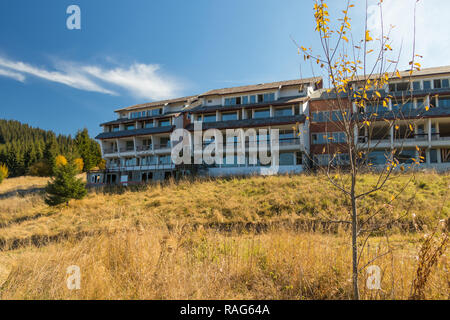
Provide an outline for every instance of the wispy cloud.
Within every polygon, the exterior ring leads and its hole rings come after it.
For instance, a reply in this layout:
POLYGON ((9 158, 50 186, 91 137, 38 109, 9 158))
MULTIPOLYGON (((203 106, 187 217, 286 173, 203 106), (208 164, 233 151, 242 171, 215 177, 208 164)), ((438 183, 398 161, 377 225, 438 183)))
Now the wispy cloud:
POLYGON ((98 67, 90 66, 83 67, 83 72, 103 81, 123 88, 131 92, 135 96, 140 98, 159 99, 164 99, 175 96, 175 81, 165 78, 158 74, 159 66, 155 65, 138 64, 136 63, 127 68, 118 68, 107 70, 98 67))
POLYGON ((161 75, 160 66, 155 64, 145 64, 135 63, 127 67, 108 67, 81 64, 76 62, 60 61, 52 70, 48 68, 34 66, 28 63, 0 57, 0 76, 5 76, 19 81, 24 82, 27 76, 32 76, 49 81, 63 84, 76 89, 112 95, 119 95, 123 90, 138 98, 153 100, 164 99, 174 97, 178 92, 180 85, 174 80, 166 76, 161 75))
POLYGON ((22 75, 22 74, 8 70, 2 69, 0 67, 0 76, 8 77, 18 81, 22 82, 25 80, 25 76, 22 75))
MULTIPOLYGON (((450 1, 434 0, 423 0, 417 2, 416 27, 416 46, 415 53, 423 56, 420 62, 422 66, 427 67, 445 65, 450 65, 450 44, 448 34, 450 27, 450 21, 447 14, 450 10, 450 1)), ((385 0, 383 3, 383 16, 385 31, 392 25, 394 26, 391 33, 390 37, 393 42, 393 47, 399 49, 402 44, 402 52, 399 65, 402 69, 406 69, 412 56, 414 21, 414 5, 417 0, 385 0)), ((381 34, 380 13, 378 5, 379 0, 372 0, 368 10, 368 28, 372 30, 377 34, 381 34)))

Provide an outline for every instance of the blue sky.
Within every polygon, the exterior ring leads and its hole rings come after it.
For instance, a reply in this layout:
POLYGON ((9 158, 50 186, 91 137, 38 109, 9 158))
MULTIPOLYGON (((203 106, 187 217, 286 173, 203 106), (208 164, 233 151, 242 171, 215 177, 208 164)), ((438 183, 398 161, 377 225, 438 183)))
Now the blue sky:
MULTIPOLYGON (((142 0, 124 1, 2 0, 0 4, 0 118, 13 119, 59 133, 71 134, 86 126, 93 136, 101 130, 98 124, 114 118, 113 109, 150 101, 201 93, 210 89, 298 78, 301 65, 303 77, 312 76, 309 66, 303 63, 290 37, 306 46, 318 47, 312 15, 312 0, 226 0, 156 1, 142 0), (76 3, 81 9, 81 30, 68 30, 66 26, 66 7, 76 3)), ((447 0, 428 0, 427 7, 423 6, 420 17, 424 19, 420 36, 428 39, 422 53, 428 53, 428 66, 450 64, 447 54, 434 53, 439 37, 449 40, 448 32, 436 30, 446 22, 426 19, 431 9, 434 15, 446 14, 441 5, 448 6, 447 0), (431 26, 436 28, 430 41, 431 26)), ((400 14, 404 17, 406 8, 411 8, 412 0, 387 0, 392 21, 400 14)), ((355 27, 363 21, 362 8, 358 6, 354 9, 353 20, 355 27)), ((398 29, 407 34, 412 26, 402 20, 398 29)))

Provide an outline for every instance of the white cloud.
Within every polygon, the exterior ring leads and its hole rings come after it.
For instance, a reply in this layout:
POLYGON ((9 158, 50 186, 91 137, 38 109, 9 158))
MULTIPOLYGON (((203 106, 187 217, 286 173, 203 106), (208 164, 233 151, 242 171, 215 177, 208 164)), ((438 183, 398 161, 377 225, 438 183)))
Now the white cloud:
POLYGON ((158 100, 173 97, 175 93, 176 86, 173 80, 165 79, 156 72, 161 68, 157 65, 153 65, 139 64, 135 63, 128 68, 118 68, 107 70, 98 67, 88 66, 84 67, 83 71, 101 80, 126 89, 139 98, 154 99, 158 100))
POLYGON ((3 76, 11 78, 21 82, 24 82, 25 78, 22 74, 8 70, 2 69, 0 67, 0 76, 3 76))
POLYGON ((49 71, 45 69, 36 67, 26 63, 18 61, 13 61, 0 57, 0 66, 13 70, 22 74, 27 74, 50 81, 60 83, 75 88, 88 91, 91 91, 109 94, 114 94, 114 92, 106 89, 100 86, 82 74, 72 70, 69 70, 65 72, 57 71, 49 71))
MULTIPOLYGON (((448 12, 450 12, 450 1, 438 0, 420 0, 417 2, 416 17, 416 46, 415 53, 424 56, 419 61, 423 67, 429 67, 445 65, 450 65, 450 39, 448 34, 450 27, 450 19, 448 19, 448 12)), ((399 66, 400 69, 408 69, 408 63, 412 57, 414 26, 414 5, 417 0, 383 0, 383 18, 386 32, 390 25, 394 25, 390 37, 393 42, 393 48, 399 49, 402 44, 402 51, 399 66)), ((380 13, 377 4, 380 1, 372 1, 368 9, 368 28, 379 35, 381 34, 380 13)))
POLYGON ((151 64, 143 64, 135 63, 128 67, 120 67, 108 68, 69 62, 59 61, 55 67, 55 70, 50 70, 19 61, 15 61, 0 57, 0 75, 6 76, 24 82, 27 74, 46 80, 63 84, 77 89, 113 95, 117 95, 121 91, 126 91, 135 97, 152 100, 167 99, 175 96, 180 86, 174 80, 160 75, 159 69, 159 65, 151 64))

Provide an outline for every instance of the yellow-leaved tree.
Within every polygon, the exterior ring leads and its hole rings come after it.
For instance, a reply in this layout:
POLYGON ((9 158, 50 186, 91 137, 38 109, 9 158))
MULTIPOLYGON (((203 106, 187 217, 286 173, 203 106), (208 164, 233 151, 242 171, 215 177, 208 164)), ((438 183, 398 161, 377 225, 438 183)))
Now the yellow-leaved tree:
POLYGON ((55 166, 60 167, 58 166, 63 166, 67 165, 68 162, 66 158, 62 155, 58 155, 55 159, 55 166))
MULTIPOLYGON (((383 234, 388 237, 387 231, 394 222, 383 215, 383 210, 374 210, 362 199, 376 197, 376 193, 387 186, 388 182, 397 175, 407 171, 411 176, 406 185, 399 187, 392 195, 392 199, 382 207, 387 210, 394 205, 396 200, 414 178, 413 168, 424 161, 419 149, 416 145, 418 156, 409 158, 407 162, 402 156, 405 140, 411 137, 424 112, 428 111, 429 106, 425 105, 421 108, 410 108, 413 97, 412 89, 406 91, 400 96, 390 92, 390 80, 407 82, 406 88, 412 88, 412 77, 421 67, 417 60, 422 57, 416 54, 413 41, 412 55, 409 64, 409 70, 400 72, 398 68, 399 56, 393 56, 393 43, 389 36, 391 31, 385 28, 383 18, 383 4, 381 0, 378 4, 381 34, 376 34, 367 28, 367 18, 362 29, 353 31, 349 11, 355 6, 347 1, 340 17, 331 23, 328 4, 322 0, 314 0, 314 9, 315 31, 319 36, 320 44, 319 52, 296 43, 300 55, 312 66, 314 74, 322 74, 329 82, 329 88, 320 93, 328 102, 325 110, 319 110, 325 115, 328 128, 323 135, 323 146, 322 153, 310 159, 311 165, 318 170, 322 170, 332 185, 341 192, 348 209, 348 219, 339 219, 331 213, 325 217, 330 223, 337 223, 349 226, 351 231, 352 281, 353 299, 360 299, 358 279, 359 274, 378 258, 392 251, 388 240, 388 251, 379 253, 374 257, 369 259, 363 253, 370 236, 383 234), (359 174, 370 171, 378 175, 373 184, 367 188, 359 174)), ((405 16, 401 20, 410 19, 414 28, 411 37, 415 37, 415 9, 414 16, 409 18, 405 16)), ((413 208, 415 195, 411 195, 409 202, 413 208)), ((367 17, 367 0, 358 4, 365 7, 367 17)), ((312 117, 311 122, 320 121, 312 117)), ((408 208, 403 217, 409 214, 408 208)))
POLYGON ((2 181, 8 177, 9 173, 8 167, 4 164, 0 164, 0 183, 2 183, 2 181))

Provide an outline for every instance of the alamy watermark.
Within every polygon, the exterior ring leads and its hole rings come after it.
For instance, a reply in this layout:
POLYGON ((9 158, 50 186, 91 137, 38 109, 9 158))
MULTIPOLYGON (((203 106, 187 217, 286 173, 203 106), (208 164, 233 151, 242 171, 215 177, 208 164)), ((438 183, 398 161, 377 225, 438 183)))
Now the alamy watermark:
POLYGON ((72 30, 76 29, 79 30, 81 29, 81 10, 79 6, 77 5, 71 5, 67 7, 66 12, 66 13, 71 15, 67 18, 66 23, 67 29, 72 30))
POLYGON ((215 129, 210 129, 203 131, 201 122, 194 122, 194 131, 193 136, 187 129, 177 129, 172 132, 171 136, 171 140, 173 147, 171 153, 172 162, 177 165, 185 164, 228 165, 246 165, 246 155, 248 155, 248 165, 262 165, 261 174, 276 174, 279 169, 279 129, 261 129, 257 130, 252 128, 245 130, 241 128, 237 129, 226 129, 224 138, 222 131, 215 129))
POLYGON ((380 267, 375 265, 370 265, 372 266, 367 267, 366 272, 368 275, 366 282, 366 285, 367 289, 372 290, 380 290, 381 288, 381 269, 380 267))
POLYGON ((67 266, 66 273, 69 275, 66 281, 67 287, 70 290, 77 290, 81 289, 81 274, 80 267, 76 265, 72 265, 68 267, 67 266))

